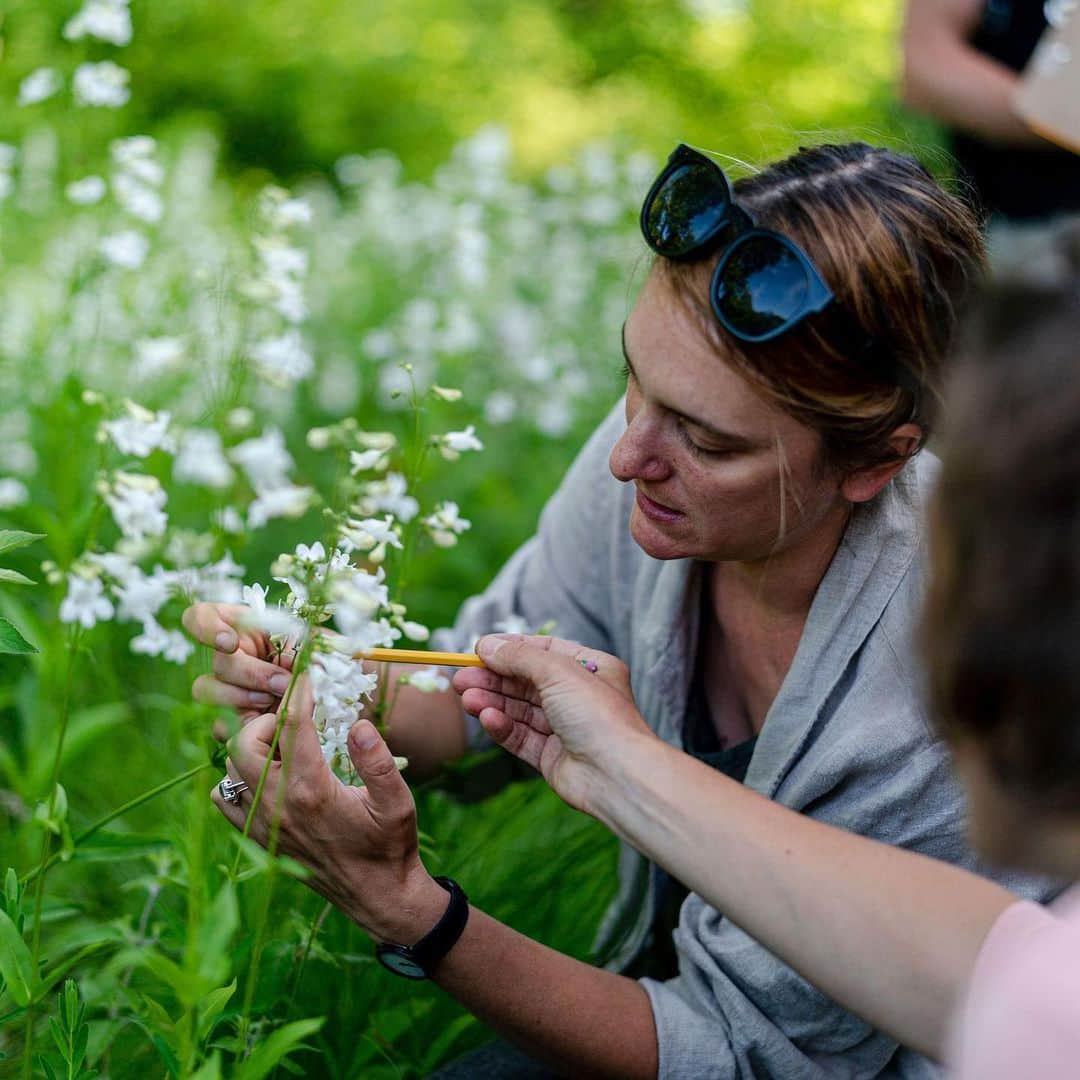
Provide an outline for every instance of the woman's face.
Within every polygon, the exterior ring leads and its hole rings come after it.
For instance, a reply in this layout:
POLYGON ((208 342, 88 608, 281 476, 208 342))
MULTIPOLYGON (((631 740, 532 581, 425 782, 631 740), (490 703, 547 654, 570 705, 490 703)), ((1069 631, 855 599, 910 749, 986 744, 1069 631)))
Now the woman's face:
POLYGON ((838 526, 849 508, 840 495, 838 478, 824 466, 820 435, 765 399, 717 355, 689 307, 678 298, 671 284, 655 271, 649 277, 624 329, 624 347, 629 370, 626 401, 627 429, 610 454, 610 469, 617 479, 636 484, 637 497, 630 524, 633 537, 646 553, 658 559, 693 558, 714 561, 757 561, 776 555, 838 526))

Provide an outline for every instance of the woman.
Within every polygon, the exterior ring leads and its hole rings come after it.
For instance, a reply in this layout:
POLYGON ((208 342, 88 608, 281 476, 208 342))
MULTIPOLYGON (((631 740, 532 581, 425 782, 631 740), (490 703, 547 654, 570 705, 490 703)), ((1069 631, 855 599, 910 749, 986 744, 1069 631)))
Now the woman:
MULTIPOLYGON (((623 331, 628 377, 625 405, 599 427, 546 509, 538 530, 481 596, 469 601, 441 647, 465 647, 511 612, 622 659, 633 673, 633 696, 654 732, 779 803, 879 839, 970 867, 960 804, 943 750, 928 731, 910 639, 921 596, 922 505, 935 464, 918 450, 932 429, 936 383, 956 325, 955 306, 981 265, 980 239, 970 215, 910 158, 860 144, 808 149, 731 188, 715 163, 680 146, 646 198, 641 224, 658 257, 623 331)), ((673 939, 682 894, 665 873, 627 846, 620 859, 620 891, 601 929, 600 949, 617 976, 552 953, 476 913, 455 946, 428 972, 510 1040, 564 1071, 632 1076, 824 1075, 835 1068, 863 1076, 923 1069, 920 1059, 842 1009, 698 898, 690 896, 673 939)), ((357 835, 382 853, 401 889, 374 891, 373 857, 344 848, 333 857, 338 868, 369 864, 365 875, 315 871, 315 882, 383 940, 408 944, 448 901, 417 863, 411 824, 387 839, 367 818, 375 786, 352 818, 357 835), (401 910, 413 914, 408 926, 385 921, 401 910)), ((190 610, 186 624, 201 641, 219 644, 214 677, 196 684, 198 697, 255 710, 281 675, 249 637, 238 650, 234 610, 203 607, 190 610)), ((457 702, 402 695, 394 715, 393 747, 426 767, 467 742, 457 702)), ((298 814, 281 835, 286 849, 305 861, 327 857, 328 817, 298 814)), ((530 1065, 505 1046, 460 1067, 460 1075, 526 1075, 530 1065)), ((241 777, 257 758, 265 718, 243 733, 234 756, 241 777)), ((336 791, 321 773, 289 788, 336 791)), ((404 815, 407 797, 386 778, 387 796, 404 815)))
MULTIPOLYGON (((567 802, 592 814, 665 866, 823 989, 908 1045, 951 1060, 960 1078, 1066 1080, 1080 1073, 1080 905, 1070 898, 1060 917, 971 874, 792 815, 658 742, 631 703, 625 668, 616 660, 563 641, 493 637, 478 643, 490 671, 461 671, 454 680, 492 737, 541 771, 567 802), (966 1005, 958 1016, 957 1003, 970 978, 966 1005), (582 659, 597 670, 594 679, 577 663, 582 659)), ((1063 289, 1004 286, 988 296, 951 395, 951 423, 935 505, 935 572, 923 627, 935 707, 967 790, 974 844, 993 861, 1080 880, 1080 677, 1074 657, 1080 622, 1080 456, 1076 441, 1080 426, 1080 237, 1075 235, 1073 277, 1063 289)))

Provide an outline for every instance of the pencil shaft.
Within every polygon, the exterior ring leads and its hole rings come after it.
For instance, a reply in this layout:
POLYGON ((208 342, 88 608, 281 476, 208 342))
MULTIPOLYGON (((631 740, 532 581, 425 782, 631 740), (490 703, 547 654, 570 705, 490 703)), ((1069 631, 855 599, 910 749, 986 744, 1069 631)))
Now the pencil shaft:
POLYGON ((357 654, 356 658, 380 662, 460 667, 483 667, 483 661, 474 653, 461 653, 441 652, 422 650, 376 648, 357 654))

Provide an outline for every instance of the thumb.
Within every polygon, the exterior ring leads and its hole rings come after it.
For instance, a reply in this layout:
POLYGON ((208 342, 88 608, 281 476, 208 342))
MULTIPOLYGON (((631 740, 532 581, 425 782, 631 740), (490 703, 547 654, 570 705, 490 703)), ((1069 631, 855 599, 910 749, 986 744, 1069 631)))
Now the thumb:
POLYGON ((350 758, 360 778, 369 792, 373 803, 379 809, 392 811, 400 806, 411 805, 412 799, 408 786, 398 769, 397 764, 386 743, 370 721, 362 719, 351 727, 348 738, 348 749, 350 758))
POLYGON ((500 675, 515 677, 530 682, 539 693, 568 678, 576 678, 583 669, 568 656, 555 652, 552 644, 554 639, 546 637, 526 638, 520 635, 488 635, 479 640, 476 649, 486 667, 500 675))

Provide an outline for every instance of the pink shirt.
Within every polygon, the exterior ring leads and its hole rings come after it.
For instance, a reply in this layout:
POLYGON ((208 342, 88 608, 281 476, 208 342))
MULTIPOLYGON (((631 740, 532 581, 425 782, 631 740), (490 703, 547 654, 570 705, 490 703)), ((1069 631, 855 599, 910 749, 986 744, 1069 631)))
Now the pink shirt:
POLYGON ((1004 911, 992 928, 979 954, 965 1001, 959 1013, 951 1047, 950 1062, 955 1080, 1016 1080, 1029 1077, 1044 1080, 1076 1080, 1080 1075, 1080 906, 1077 890, 1052 910, 1027 902, 1018 902, 1004 911))

